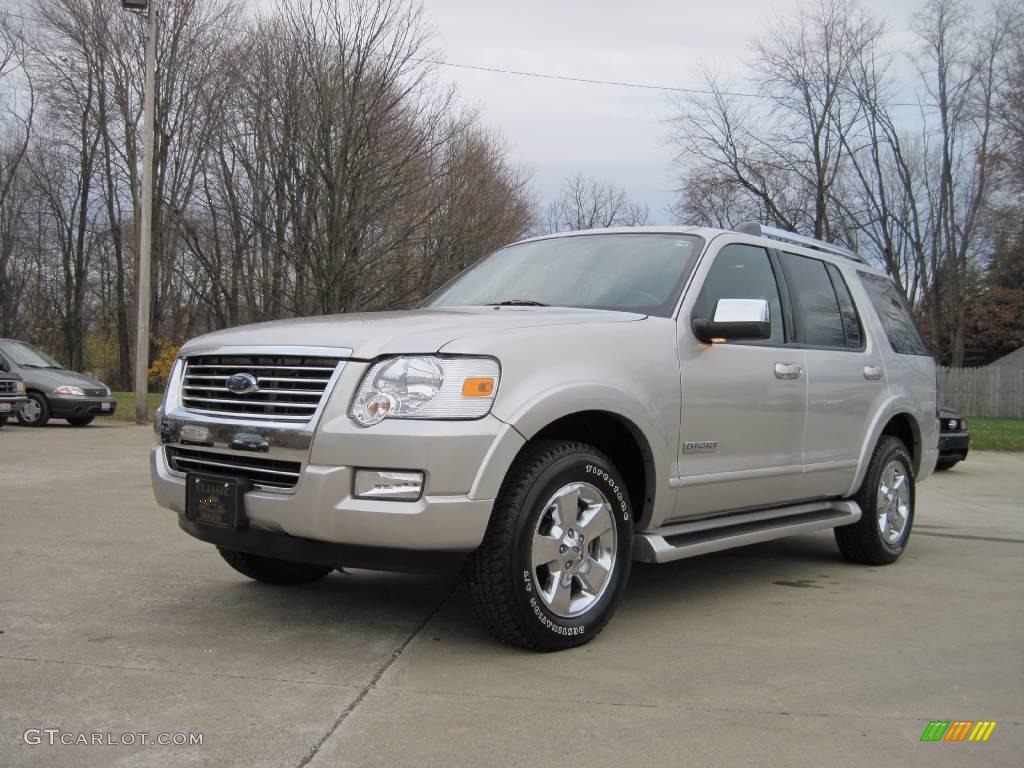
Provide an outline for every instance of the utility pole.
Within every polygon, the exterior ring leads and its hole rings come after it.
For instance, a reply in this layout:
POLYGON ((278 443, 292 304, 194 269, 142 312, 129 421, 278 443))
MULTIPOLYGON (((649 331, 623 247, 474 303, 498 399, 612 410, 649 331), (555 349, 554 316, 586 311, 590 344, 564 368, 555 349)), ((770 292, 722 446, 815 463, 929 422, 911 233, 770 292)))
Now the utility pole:
POLYGON ((152 221, 154 161, 154 118, 157 21, 156 0, 149 0, 146 5, 147 17, 147 30, 145 54, 145 78, 144 95, 142 192, 138 268, 136 360, 134 385, 137 425, 148 424, 148 362, 150 343, 151 258, 152 238, 152 221))

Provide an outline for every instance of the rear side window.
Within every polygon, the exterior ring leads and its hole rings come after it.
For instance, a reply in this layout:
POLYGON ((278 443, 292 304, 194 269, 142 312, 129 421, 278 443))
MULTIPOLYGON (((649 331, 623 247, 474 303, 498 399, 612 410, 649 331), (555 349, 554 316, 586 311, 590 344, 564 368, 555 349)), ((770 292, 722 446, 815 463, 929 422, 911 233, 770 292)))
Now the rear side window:
POLYGON ((809 346, 847 348, 847 337, 839 301, 824 262, 820 260, 782 252, 781 260, 796 316, 797 342, 809 346))
POLYGON ((907 301, 892 282, 887 278, 864 272, 857 272, 885 330, 891 346, 896 353, 927 356, 930 354, 919 332, 907 301))
POLYGON ((839 268, 832 264, 827 264, 826 267, 838 300, 846 339, 846 347, 853 349, 863 349, 863 335, 859 318, 855 305, 846 283, 839 268))

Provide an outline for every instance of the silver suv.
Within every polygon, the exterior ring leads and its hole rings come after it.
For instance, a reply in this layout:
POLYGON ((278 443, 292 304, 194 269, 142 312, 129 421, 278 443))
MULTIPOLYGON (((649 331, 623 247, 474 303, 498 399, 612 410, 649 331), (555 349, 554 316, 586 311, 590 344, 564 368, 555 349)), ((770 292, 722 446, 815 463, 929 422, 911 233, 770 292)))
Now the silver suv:
POLYGON ((894 562, 906 548, 914 516, 915 484, 933 471, 937 458, 936 371, 902 295, 887 277, 847 250, 778 230, 746 224, 734 231, 699 228, 609 229, 525 240, 484 258, 413 310, 287 320, 215 332, 183 346, 155 423, 159 442, 152 452, 153 488, 160 504, 177 512, 181 529, 216 546, 229 565, 248 577, 277 584, 311 583, 341 566, 414 571, 462 567, 475 611, 485 627, 503 642, 541 651, 582 645, 603 630, 625 589, 632 560, 658 563, 830 527, 846 560, 877 565, 894 562))

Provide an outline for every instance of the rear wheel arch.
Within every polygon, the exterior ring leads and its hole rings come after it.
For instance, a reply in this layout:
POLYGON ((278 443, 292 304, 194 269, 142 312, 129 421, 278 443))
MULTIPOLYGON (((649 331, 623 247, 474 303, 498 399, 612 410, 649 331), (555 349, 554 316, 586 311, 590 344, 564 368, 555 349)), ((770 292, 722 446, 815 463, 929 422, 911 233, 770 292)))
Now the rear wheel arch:
POLYGON ((892 397, 875 414, 863 439, 858 466, 846 495, 851 497, 856 493, 864 479, 871 459, 881 440, 886 436, 896 437, 903 442, 911 458, 912 469, 915 477, 919 476, 924 453, 924 445, 921 425, 918 418, 913 412, 910 404, 892 397))
POLYGON ((883 436, 889 435, 900 439, 911 456, 914 474, 919 474, 922 452, 921 448, 922 442, 920 426, 912 415, 906 412, 900 412, 889 418, 882 430, 879 439, 883 436))

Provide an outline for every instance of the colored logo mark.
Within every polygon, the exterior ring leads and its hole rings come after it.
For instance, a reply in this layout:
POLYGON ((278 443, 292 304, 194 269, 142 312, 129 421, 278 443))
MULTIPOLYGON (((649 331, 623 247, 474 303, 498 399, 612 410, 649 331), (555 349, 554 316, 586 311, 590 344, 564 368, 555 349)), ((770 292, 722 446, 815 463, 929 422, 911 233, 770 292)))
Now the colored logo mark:
POLYGON ((919 740, 923 742, 948 741, 954 741, 958 742, 967 741, 983 742, 988 740, 997 725, 997 721, 930 721, 919 740))

